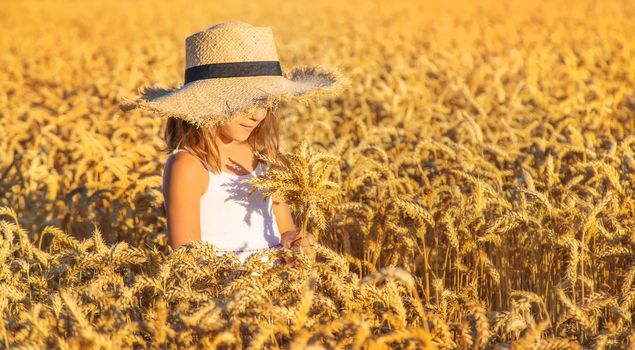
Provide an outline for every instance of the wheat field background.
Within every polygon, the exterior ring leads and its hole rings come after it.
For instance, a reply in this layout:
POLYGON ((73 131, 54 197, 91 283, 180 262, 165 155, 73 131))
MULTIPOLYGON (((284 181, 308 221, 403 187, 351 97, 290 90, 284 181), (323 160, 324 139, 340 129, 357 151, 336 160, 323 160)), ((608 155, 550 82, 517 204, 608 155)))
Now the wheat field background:
MULTIPOLYGON (((3 2, 0 8, 0 262, 0 347, 16 349, 140 348, 433 349, 613 349, 634 348, 635 264, 635 3, 631 1, 481 1, 293 1, 23 1, 3 2), (273 28, 283 71, 295 65, 336 64, 352 81, 351 88, 338 98, 280 106, 282 149, 305 160, 299 146, 303 141, 316 154, 329 154, 328 161, 304 169, 298 176, 311 179, 327 174, 337 189, 308 225, 319 237, 317 262, 270 268, 252 258, 241 267, 232 257, 217 258, 213 246, 198 241, 173 253, 167 244, 161 178, 166 155, 161 153, 163 120, 147 112, 119 110, 118 101, 150 83, 182 84, 185 36, 231 18, 273 28)), ((316 198, 326 189, 307 181, 308 192, 316 198)), ((266 252, 281 258, 289 251, 266 252)))

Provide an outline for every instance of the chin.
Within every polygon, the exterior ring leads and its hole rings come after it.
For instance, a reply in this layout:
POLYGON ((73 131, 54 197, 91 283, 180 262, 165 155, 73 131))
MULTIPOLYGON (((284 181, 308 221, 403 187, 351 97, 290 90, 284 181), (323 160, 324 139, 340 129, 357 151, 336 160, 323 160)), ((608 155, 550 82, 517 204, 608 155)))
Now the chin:
POLYGON ((251 133, 240 133, 233 138, 238 141, 242 142, 247 141, 251 133))
POLYGON ((238 142, 242 142, 247 141, 253 131, 248 131, 243 129, 243 128, 239 126, 236 128, 232 128, 230 129, 225 133, 226 137, 238 142))

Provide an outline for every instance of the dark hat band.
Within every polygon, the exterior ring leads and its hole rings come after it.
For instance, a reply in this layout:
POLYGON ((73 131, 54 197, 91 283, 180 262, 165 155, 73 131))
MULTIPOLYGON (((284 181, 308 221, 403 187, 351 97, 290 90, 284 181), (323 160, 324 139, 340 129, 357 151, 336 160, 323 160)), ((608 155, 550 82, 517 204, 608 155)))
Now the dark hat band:
POLYGON ((281 66, 279 61, 249 61, 247 62, 230 62, 207 64, 190 67, 185 70, 185 80, 184 84, 194 81, 199 80, 217 78, 236 77, 259 76, 282 76, 281 66))

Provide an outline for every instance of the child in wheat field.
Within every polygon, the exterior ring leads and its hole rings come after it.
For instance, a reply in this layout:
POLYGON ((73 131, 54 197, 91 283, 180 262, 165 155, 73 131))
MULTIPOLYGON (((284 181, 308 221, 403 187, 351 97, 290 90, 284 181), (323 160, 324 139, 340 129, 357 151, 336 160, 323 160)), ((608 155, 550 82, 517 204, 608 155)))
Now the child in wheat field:
POLYGON ((164 170, 162 188, 168 225, 168 234, 171 247, 175 249, 193 240, 203 240, 212 244, 221 255, 232 251, 243 263, 249 255, 264 249, 274 249, 282 247, 303 253, 315 260, 315 253, 311 246, 314 241, 312 233, 301 234, 293 221, 289 207, 281 198, 265 198, 260 190, 249 195, 251 187, 241 180, 257 176, 269 167, 255 156, 255 150, 272 158, 280 157, 278 145, 278 117, 274 113, 278 102, 287 97, 301 101, 310 98, 339 93, 347 79, 335 68, 327 69, 320 66, 293 68, 289 74, 282 74, 271 27, 258 27, 236 20, 218 24, 186 38, 186 64, 184 85, 176 88, 145 87, 136 100, 128 100, 121 105, 123 109, 141 108, 152 111, 167 119, 164 136, 168 154, 164 170))

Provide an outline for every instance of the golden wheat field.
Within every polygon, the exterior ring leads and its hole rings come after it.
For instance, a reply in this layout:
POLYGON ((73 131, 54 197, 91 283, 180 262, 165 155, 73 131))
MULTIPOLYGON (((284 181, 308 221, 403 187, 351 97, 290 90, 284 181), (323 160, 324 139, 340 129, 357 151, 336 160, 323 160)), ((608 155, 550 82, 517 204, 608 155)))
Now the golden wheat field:
MULTIPOLYGON (((635 3, 631 1, 349 1, 19 1, 4 1, 0 7, 0 201, 0 348, 23 349, 215 348, 228 349, 635 349, 635 72, 635 3), (164 120, 146 111, 121 111, 119 102, 149 83, 182 84, 185 36, 231 18, 273 28, 282 67, 319 63, 337 65, 352 83, 341 97, 280 106, 282 148, 293 159, 285 176, 260 180, 273 191, 290 191, 288 179, 296 179, 300 189, 291 208, 309 213, 308 227, 318 238, 316 262, 300 257, 300 265, 265 266, 254 257, 241 265, 231 256, 218 257, 212 245, 196 241, 173 252, 167 243, 161 176, 167 155, 161 152, 164 120)), ((276 250, 258 255, 290 256, 289 250, 276 250)))

